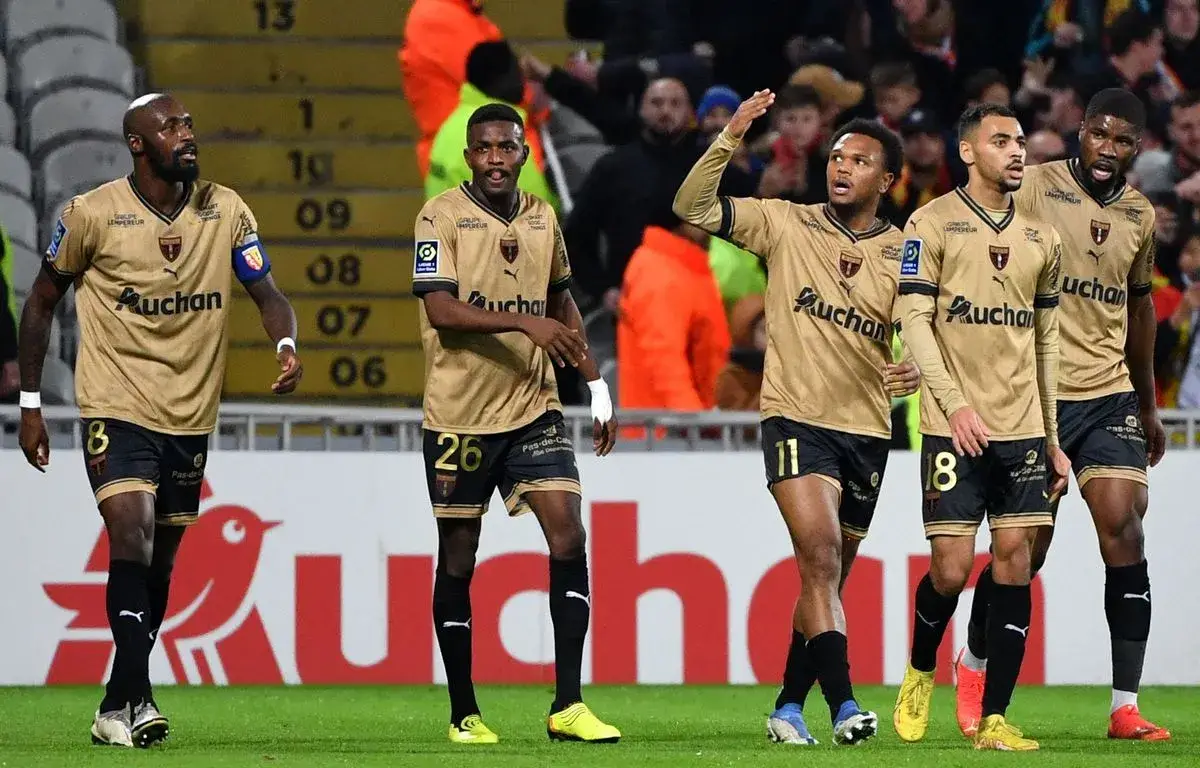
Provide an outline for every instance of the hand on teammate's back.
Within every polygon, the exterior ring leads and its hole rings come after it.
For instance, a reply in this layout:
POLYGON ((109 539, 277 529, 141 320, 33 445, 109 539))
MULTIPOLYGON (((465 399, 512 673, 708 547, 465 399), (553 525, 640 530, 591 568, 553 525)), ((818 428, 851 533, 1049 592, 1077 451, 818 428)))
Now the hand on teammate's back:
POLYGON ((732 136, 739 139, 744 136, 754 120, 764 115, 773 104, 775 99, 774 93, 769 90, 762 90, 756 92, 740 104, 727 125, 725 130, 732 136))
POLYGON ((526 316, 522 330, 537 346, 547 351, 554 362, 561 368, 569 364, 575 368, 585 358, 586 345, 578 333, 555 319, 532 316, 526 316))
POLYGON ((303 374, 303 367, 297 355, 291 347, 285 346, 279 353, 278 358, 281 368, 281 373, 271 387, 273 393, 278 395, 289 394, 295 390, 303 374))
POLYGON ((890 397, 906 397, 916 392, 920 384, 920 373, 914 362, 903 362, 898 364, 886 363, 883 370, 886 389, 890 397))
POLYGON ((969 406, 963 406, 950 415, 949 422, 954 446, 959 456, 968 455, 975 457, 981 456, 988 443, 990 432, 976 411, 969 406))
POLYGON ((23 409, 21 411, 21 420, 19 436, 19 444, 29 464, 41 472, 45 472, 44 467, 49 464, 50 449, 47 431, 40 409, 23 409))

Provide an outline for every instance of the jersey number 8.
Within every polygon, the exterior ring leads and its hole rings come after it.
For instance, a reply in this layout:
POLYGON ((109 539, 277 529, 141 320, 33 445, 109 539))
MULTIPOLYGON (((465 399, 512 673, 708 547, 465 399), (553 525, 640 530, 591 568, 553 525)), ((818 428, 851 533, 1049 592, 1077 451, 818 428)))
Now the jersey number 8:
POLYGON ((104 422, 97 420, 89 423, 88 428, 88 438, 86 444, 86 450, 89 455, 95 456, 104 453, 107 449, 109 445, 109 436, 105 433, 106 426, 104 422))
POLYGON ((953 453, 942 451, 933 456, 928 457, 927 477, 926 490, 935 490, 941 492, 949 491, 955 487, 958 479, 956 474, 957 458, 953 453))
POLYGON ((448 442, 449 446, 435 463, 435 469, 449 471, 457 471, 461 465, 462 471, 471 472, 478 470, 482 463, 482 453, 479 436, 468 436, 461 438, 457 435, 452 433, 440 433, 437 437, 437 443, 440 447, 448 442), (453 463, 453 456, 461 447, 461 452, 459 456, 460 466, 453 463))

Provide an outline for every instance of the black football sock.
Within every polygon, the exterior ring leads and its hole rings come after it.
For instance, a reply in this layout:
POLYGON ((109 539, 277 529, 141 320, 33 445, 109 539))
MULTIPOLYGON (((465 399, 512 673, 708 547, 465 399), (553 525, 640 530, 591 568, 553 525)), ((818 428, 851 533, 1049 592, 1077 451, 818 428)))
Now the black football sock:
POLYGON ((987 624, 989 658, 987 675, 984 688, 982 713, 983 717, 1005 714, 1015 688, 1025 652, 1027 637, 1031 624, 1031 589, 1029 585, 1010 585, 995 583, 993 587, 987 624))
POLYGON ((1135 565, 1106 568, 1105 601, 1105 611, 1109 627, 1112 649, 1113 690, 1137 694, 1139 689, 1151 619, 1150 585, 1148 574, 1147 561, 1135 565))
POLYGON ((553 625, 555 652, 556 692, 552 713, 582 700, 581 687, 581 670, 584 642, 588 631, 590 616, 590 595, 586 554, 568 559, 550 559, 549 606, 553 625))
POLYGON ((470 578, 454 577, 437 568, 433 596, 433 616, 436 635, 446 674, 448 692, 451 705, 451 722, 458 726, 467 715, 479 713, 471 675, 472 663, 472 643, 470 589, 470 578))
POLYGON ((171 570, 157 567, 152 563, 149 570, 147 586, 150 610, 149 635, 149 646, 148 651, 152 649, 158 638, 159 631, 164 621, 168 603, 171 574, 171 570))
POLYGON ((149 641, 148 628, 150 617, 147 583, 148 566, 143 563, 123 560, 114 560, 110 562, 106 594, 106 611, 115 646, 113 667, 100 708, 102 712, 120 709, 128 703, 138 703, 149 694, 149 641))
POLYGON ((987 620, 991 595, 994 584, 990 562, 980 573, 974 588, 970 619, 968 630, 967 645, 970 653, 978 659, 982 660, 987 658, 987 620))
POLYGON ((809 641, 807 651, 821 685, 822 691, 831 712, 831 719, 835 719, 842 704, 854 698, 850 678, 846 635, 836 631, 827 631, 816 636, 809 641))
POLYGON ((940 595, 933 586, 930 577, 928 573, 918 585, 915 594, 913 630, 910 663, 915 670, 929 673, 935 669, 937 652, 946 630, 958 604, 958 595, 950 596, 940 595))
POLYGON ((775 701, 775 710, 789 703, 796 703, 803 709, 808 694, 817 680, 817 672, 807 648, 807 642, 802 633, 793 629, 784 672, 782 688, 775 701))

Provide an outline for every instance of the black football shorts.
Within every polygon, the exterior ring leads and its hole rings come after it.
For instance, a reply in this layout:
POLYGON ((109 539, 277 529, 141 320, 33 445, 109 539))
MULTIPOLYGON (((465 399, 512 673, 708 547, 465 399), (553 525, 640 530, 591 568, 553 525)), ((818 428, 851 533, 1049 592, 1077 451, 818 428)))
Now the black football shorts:
POLYGON ((921 476, 923 495, 923 519, 926 536, 973 536, 986 516, 991 528, 1049 526, 1054 522, 1049 509, 1047 469, 1044 438, 1036 438, 1004 441, 991 441, 980 457, 958 456, 949 437, 922 435, 921 476))
POLYGON ((1148 460, 1145 434, 1139 416, 1139 402, 1135 393, 1125 392, 1082 401, 1058 401, 1058 426, 1060 446, 1070 459, 1078 483, 1081 488, 1090 480, 1099 477, 1124 478, 1146 485, 1148 460))
POLYGON ((836 486, 841 492, 839 519, 843 533, 853 538, 862 539, 867 535, 875 510, 890 448, 890 439, 855 434, 806 424, 780 417, 772 417, 763 421, 761 427, 762 443, 768 487, 787 479, 816 475, 836 486))
POLYGON ((155 431, 124 421, 106 418, 82 419, 84 460, 88 478, 98 504, 121 493, 144 491, 156 496, 156 523, 172 525, 189 525, 197 519, 208 449, 208 435, 171 435, 155 431))
POLYGON ((553 410, 547 412, 529 425, 506 433, 478 435, 423 430, 423 450, 429 494, 435 517, 479 517, 487 511, 492 494, 498 487, 511 517, 532 510, 522 496, 529 491, 560 490, 580 495, 581 491, 574 449, 559 411, 553 410))

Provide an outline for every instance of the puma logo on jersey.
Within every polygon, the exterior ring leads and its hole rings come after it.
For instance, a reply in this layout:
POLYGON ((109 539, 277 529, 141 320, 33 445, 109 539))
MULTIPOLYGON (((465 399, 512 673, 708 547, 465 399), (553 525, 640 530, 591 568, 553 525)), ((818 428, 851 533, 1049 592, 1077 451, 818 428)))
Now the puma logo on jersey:
POLYGON ((1094 259, 1098 267, 1102 254, 1092 249, 1087 249, 1087 255, 1094 259))
POLYGON ((510 270, 504 268, 503 273, 510 276, 515 280, 518 280, 518 274, 517 274, 519 270, 510 270))
POLYGON ((1006 277, 995 275, 993 275, 991 279, 996 282, 1001 286, 1002 290, 1006 290, 1006 277))
POLYGON ((420 220, 427 222, 432 226, 434 225, 434 217, 426 216, 422 215, 420 220))

